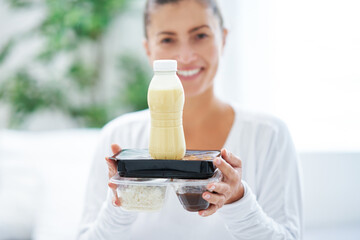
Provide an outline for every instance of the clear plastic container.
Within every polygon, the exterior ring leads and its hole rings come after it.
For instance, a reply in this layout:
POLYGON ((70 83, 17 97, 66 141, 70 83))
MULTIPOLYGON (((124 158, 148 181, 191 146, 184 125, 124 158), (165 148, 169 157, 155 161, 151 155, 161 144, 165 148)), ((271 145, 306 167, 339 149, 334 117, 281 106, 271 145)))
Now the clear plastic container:
POLYGON ((131 211, 156 211, 161 209, 166 199, 167 193, 167 189, 169 184, 169 180, 165 179, 157 179, 135 178, 126 178, 116 175, 110 179, 110 183, 111 182, 117 185, 117 191, 118 195, 121 200, 121 206, 124 210, 131 211))
POLYGON ((121 202, 121 206, 124 210, 131 211, 136 211, 140 212, 145 211, 156 211, 162 208, 167 198, 168 187, 172 186, 181 204, 187 211, 194 212, 206 209, 209 207, 209 203, 201 196, 207 189, 207 184, 215 182, 220 182, 223 174, 217 169, 212 177, 207 179, 175 179, 153 178, 132 178, 120 177, 118 174, 111 178, 109 181, 117 185, 117 192, 121 202))
POLYGON ((194 212, 206 209, 210 206, 209 202, 204 199, 201 195, 206 191, 210 191, 206 189, 208 184, 214 182, 218 182, 222 179, 222 174, 220 170, 216 170, 214 176, 208 179, 203 180, 187 179, 175 179, 172 181, 172 185, 178 197, 178 198, 182 205, 187 211, 194 212))

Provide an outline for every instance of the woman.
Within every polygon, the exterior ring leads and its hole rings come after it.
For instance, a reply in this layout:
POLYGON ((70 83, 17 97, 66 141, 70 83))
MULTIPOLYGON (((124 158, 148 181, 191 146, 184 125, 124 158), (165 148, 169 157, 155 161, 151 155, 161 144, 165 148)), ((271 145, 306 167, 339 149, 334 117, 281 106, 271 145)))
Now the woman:
POLYGON ((116 163, 106 158, 108 169, 103 160, 105 156, 109 156, 123 148, 148 148, 148 142, 150 118, 148 110, 124 115, 112 121, 104 127, 91 172, 87 193, 87 198, 79 239, 242 239, 300 239, 302 214, 300 183, 297 157, 289 134, 284 124, 276 118, 244 112, 214 96, 214 79, 227 35, 220 12, 214 0, 148 0, 145 11, 145 36, 144 46, 150 62, 157 59, 176 59, 178 63, 178 73, 184 88, 186 98, 183 114, 183 125, 187 149, 221 149, 222 158, 215 159, 214 163, 224 174, 223 180, 216 184, 209 184, 208 189, 215 192, 205 192, 202 197, 211 204, 208 209, 200 211, 196 214, 184 211, 174 194, 170 194, 168 202, 159 213, 137 213, 127 212, 119 208, 121 201, 116 195, 115 186, 108 184, 113 191, 107 189, 108 180, 116 173, 116 163))

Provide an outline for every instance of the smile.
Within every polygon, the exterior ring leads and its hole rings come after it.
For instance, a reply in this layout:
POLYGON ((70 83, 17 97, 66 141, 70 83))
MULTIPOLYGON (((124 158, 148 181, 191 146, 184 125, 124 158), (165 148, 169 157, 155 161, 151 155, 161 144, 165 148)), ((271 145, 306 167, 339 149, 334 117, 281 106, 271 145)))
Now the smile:
POLYGON ((197 68, 199 69, 187 70, 179 70, 177 71, 178 75, 182 76, 187 77, 195 75, 200 72, 201 68, 197 68))

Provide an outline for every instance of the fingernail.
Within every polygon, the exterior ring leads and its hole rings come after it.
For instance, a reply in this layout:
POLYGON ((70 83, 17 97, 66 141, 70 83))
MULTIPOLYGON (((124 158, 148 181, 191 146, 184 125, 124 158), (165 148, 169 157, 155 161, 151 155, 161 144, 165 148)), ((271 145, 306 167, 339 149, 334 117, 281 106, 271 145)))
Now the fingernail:
POLYGON ((215 185, 211 185, 213 186, 210 186, 209 190, 212 191, 215 189, 215 185))
POLYGON ((208 194, 207 194, 203 197, 206 199, 210 199, 210 195, 208 194))
POLYGON ((200 215, 204 217, 206 214, 205 212, 202 212, 200 215))
POLYGON ((218 166, 221 162, 220 158, 216 158, 215 161, 215 162, 218 166))

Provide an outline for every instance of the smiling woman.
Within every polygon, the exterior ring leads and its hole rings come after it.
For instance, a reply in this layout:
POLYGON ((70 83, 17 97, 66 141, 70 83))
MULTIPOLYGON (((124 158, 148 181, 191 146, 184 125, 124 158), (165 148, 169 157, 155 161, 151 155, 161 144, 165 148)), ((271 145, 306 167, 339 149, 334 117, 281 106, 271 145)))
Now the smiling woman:
POLYGON ((214 93, 214 80, 226 41, 227 31, 223 26, 221 15, 215 0, 148 0, 145 10, 145 32, 144 47, 150 62, 162 59, 177 59, 179 77, 185 92, 185 103, 183 113, 183 127, 187 149, 205 150, 214 149, 221 149, 221 156, 214 159, 213 163, 224 175, 219 182, 209 183, 201 197, 209 203, 209 207, 195 215, 184 211, 174 195, 169 196, 168 202, 159 213, 140 213, 126 212, 121 208, 123 201, 117 194, 115 184, 107 181, 117 173, 117 162, 106 157, 120 152, 122 148, 149 148, 150 114, 148 110, 132 113, 116 118, 104 127, 100 143, 93 161, 80 235, 80 239, 116 239, 120 236, 126 239, 169 239, 169 235, 174 239, 300 239, 302 234, 302 208, 298 159, 289 133, 284 123, 274 117, 246 112, 216 97, 214 93), (103 158, 107 159, 108 169, 104 165, 103 158))
POLYGON ((144 43, 145 48, 151 62, 156 59, 174 59, 178 61, 178 75, 182 81, 185 93, 188 97, 195 96, 207 91, 213 91, 213 80, 219 65, 219 58, 223 50, 227 33, 227 30, 223 28, 222 18, 216 5, 208 3, 213 8, 208 8, 204 11, 205 2, 214 2, 212 1, 172 1, 175 3, 161 6, 161 12, 159 6, 149 2, 147 7, 148 11, 145 15, 146 31, 146 39, 144 43), (179 7, 180 3, 183 7, 179 7))

